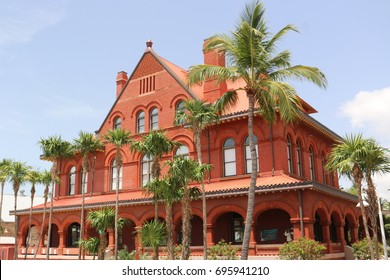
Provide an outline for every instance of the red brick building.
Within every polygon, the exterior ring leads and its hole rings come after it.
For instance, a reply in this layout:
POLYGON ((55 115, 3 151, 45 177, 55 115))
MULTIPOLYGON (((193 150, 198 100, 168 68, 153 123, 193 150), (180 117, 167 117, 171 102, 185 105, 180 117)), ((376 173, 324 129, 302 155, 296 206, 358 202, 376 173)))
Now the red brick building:
MULTIPOLYGON (((253 256, 275 255, 279 246, 291 238, 306 236, 324 243, 329 254, 342 252, 345 245, 357 240, 359 212, 356 206, 357 198, 339 189, 337 174, 328 173, 323 169, 331 147, 340 137, 310 116, 316 110, 302 100, 304 110, 296 123, 288 126, 279 121, 271 126, 259 117, 255 117, 255 132, 259 169, 256 186, 256 200, 249 254, 253 256)), ((109 130, 119 126, 131 131, 136 140, 153 129, 164 129, 170 138, 183 144, 181 148, 165 158, 170 159, 177 153, 188 153, 195 158, 195 150, 191 132, 182 127, 173 127, 174 116, 184 100, 196 98, 213 102, 227 90, 241 86, 239 82, 216 85, 215 81, 209 81, 201 86, 186 87, 186 71, 156 54, 151 42, 147 42, 147 48, 129 77, 126 72, 119 72, 116 81, 116 100, 97 132, 100 136, 109 130)), ((223 239, 240 247, 246 213, 247 195, 250 180, 248 164, 250 157, 247 138, 247 96, 242 91, 239 104, 222 117, 219 123, 208 128, 202 135, 203 161, 214 166, 206 179, 207 205, 207 242, 209 246, 223 239)), ((63 163, 61 173, 61 187, 56 187, 50 252, 58 258, 66 258, 77 254, 76 243, 80 229, 81 187, 82 170, 81 159, 74 159, 63 163)), ((131 250, 136 247, 135 227, 154 217, 154 207, 151 199, 142 192, 142 187, 150 178, 150 159, 141 154, 133 153, 124 147, 119 200, 119 215, 130 219, 132 223, 124 228, 120 241, 131 250)), ((115 175, 114 169, 115 148, 109 144, 104 151, 91 158, 96 171, 88 173, 85 202, 87 211, 115 205, 115 175)), ((201 200, 192 201, 192 255, 200 255, 202 248, 202 213, 201 200)), ((24 251, 25 242, 28 229, 28 209, 18 212, 20 254, 24 251)), ((204 64, 224 64, 226 59, 214 52, 204 54, 204 64)), ((181 207, 179 203, 174 206, 175 237, 177 241, 180 237, 181 207)), ((43 205, 34 208, 33 222, 36 227, 41 227, 43 205)), ((109 249, 114 247, 113 231, 109 231, 109 249)), ((97 233, 87 225, 86 236, 93 236, 97 233)), ((166 215, 162 203, 159 210, 162 219, 166 215)), ((40 254, 45 252, 43 240, 38 248, 40 254)))

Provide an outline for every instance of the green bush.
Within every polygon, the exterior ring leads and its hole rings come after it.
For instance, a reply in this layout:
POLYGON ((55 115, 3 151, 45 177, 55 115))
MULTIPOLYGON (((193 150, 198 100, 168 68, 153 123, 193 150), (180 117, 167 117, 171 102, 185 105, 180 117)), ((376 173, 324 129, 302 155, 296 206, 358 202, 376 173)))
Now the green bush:
POLYGON ((315 260, 319 259, 324 256, 324 252, 327 248, 318 242, 314 240, 302 237, 298 239, 291 242, 286 243, 280 248, 279 253, 279 258, 285 260, 315 260))
POLYGON ((236 259, 237 248, 233 247, 231 243, 226 243, 226 241, 222 239, 215 245, 211 247, 207 250, 208 259, 211 260, 232 260, 236 259))
MULTIPOLYGON (((352 245, 353 250, 355 259, 360 260, 367 260, 371 259, 371 257, 369 249, 368 242, 366 238, 363 239, 353 244, 352 245)), ((379 255, 383 255, 383 253, 384 253, 382 244, 378 243, 379 251, 379 255)))

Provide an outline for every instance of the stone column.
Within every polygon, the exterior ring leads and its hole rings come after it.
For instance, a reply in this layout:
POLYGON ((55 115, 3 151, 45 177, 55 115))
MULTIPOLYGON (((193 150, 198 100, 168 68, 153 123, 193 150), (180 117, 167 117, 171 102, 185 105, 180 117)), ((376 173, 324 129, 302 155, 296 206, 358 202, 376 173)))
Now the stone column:
POLYGON ((58 231, 59 237, 59 245, 57 249, 57 255, 63 255, 63 250, 66 246, 65 245, 65 235, 63 231, 58 231))

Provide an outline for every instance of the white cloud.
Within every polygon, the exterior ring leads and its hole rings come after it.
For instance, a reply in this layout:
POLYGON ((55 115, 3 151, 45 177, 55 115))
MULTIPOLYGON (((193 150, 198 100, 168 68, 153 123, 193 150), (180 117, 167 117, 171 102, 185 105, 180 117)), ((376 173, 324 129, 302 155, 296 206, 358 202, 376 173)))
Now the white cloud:
POLYGON ((354 99, 343 105, 341 109, 343 114, 349 118, 353 128, 357 128, 371 131, 375 134, 387 141, 390 140, 390 131, 389 127, 390 111, 389 105, 390 103, 390 87, 378 90, 370 91, 361 91, 356 95, 354 99))
POLYGON ((15 43, 25 43, 30 41, 34 35, 44 28, 56 24, 65 18, 67 0, 49 1, 51 0, 38 0, 34 1, 26 0, 16 0, 10 1, 0 0, 1 5, 0 14, 0 48, 15 43))

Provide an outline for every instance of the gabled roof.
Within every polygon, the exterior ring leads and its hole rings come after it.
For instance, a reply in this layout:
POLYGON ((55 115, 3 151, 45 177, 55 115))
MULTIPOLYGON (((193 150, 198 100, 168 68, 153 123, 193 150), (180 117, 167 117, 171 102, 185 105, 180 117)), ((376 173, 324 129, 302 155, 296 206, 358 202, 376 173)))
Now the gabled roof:
POLYGON ((132 73, 129 77, 126 83, 121 91, 115 101, 101 125, 97 132, 101 132, 100 131, 115 107, 118 102, 125 91, 128 85, 134 78, 135 73, 136 73, 138 68, 147 55, 151 55, 162 67, 166 71, 183 87, 192 98, 197 99, 202 98, 202 89, 200 86, 196 86, 189 88, 186 83, 186 71, 178 66, 161 57, 155 53, 153 49, 148 46, 144 53, 137 64, 132 73))
MULTIPOLYGON (((282 173, 271 176, 258 177, 256 181, 256 193, 263 193, 287 191, 303 189, 318 191, 333 196, 342 198, 353 202, 358 201, 356 197, 350 194, 329 186, 324 185, 314 182, 297 179, 282 173)), ((250 182, 250 177, 247 176, 243 178, 224 179, 208 183, 205 183, 206 197, 211 198, 242 195, 247 195, 250 182)), ((119 206, 132 206, 149 204, 153 204, 152 198, 148 196, 141 190, 132 190, 128 191, 123 191, 119 193, 119 206)), ((90 197, 86 195, 85 202, 85 209, 97 209, 103 207, 114 207, 116 196, 114 192, 110 193, 93 195, 90 197)), ((53 212, 78 211, 81 207, 81 196, 75 197, 68 197, 55 200, 53 204, 53 212)), ((39 213, 43 212, 43 205, 34 206, 34 213, 39 213)), ((16 211, 20 215, 29 215, 29 209, 16 211)), ((47 208, 51 204, 47 202, 47 208)))

